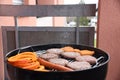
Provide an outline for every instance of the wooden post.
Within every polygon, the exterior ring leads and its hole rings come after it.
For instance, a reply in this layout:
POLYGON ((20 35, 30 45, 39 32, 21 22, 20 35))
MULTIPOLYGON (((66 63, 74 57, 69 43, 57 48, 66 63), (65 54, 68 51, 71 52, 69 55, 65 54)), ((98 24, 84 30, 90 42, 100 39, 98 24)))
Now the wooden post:
POLYGON ((120 59, 120 4, 119 0, 99 0, 99 5, 98 20, 99 18, 98 23, 98 48, 100 48, 109 53, 110 55, 110 59, 108 71, 107 78, 107 80, 120 80, 120 61, 119 63, 120 59))

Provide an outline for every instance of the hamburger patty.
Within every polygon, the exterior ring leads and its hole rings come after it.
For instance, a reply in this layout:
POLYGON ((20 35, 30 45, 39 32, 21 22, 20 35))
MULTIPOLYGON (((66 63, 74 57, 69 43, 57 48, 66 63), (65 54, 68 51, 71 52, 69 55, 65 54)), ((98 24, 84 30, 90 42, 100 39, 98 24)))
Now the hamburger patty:
POLYGON ((87 62, 83 61, 83 62, 74 61, 76 62, 70 62, 66 65, 70 68, 76 70, 83 70, 91 68, 91 65, 87 62))
POLYGON ((80 56, 76 57, 76 60, 79 61, 86 61, 90 63, 91 64, 92 64, 96 63, 97 59, 95 57, 88 55, 84 55, 86 56, 80 56))
POLYGON ((39 56, 40 57, 44 59, 47 60, 55 58, 58 58, 58 55, 56 54, 49 53, 51 54, 48 53, 46 53, 39 56))
POLYGON ((55 58, 53 59, 49 59, 49 62, 51 62, 55 64, 58 64, 64 66, 69 62, 65 59, 59 58, 55 58))
POLYGON ((57 48, 50 48, 52 49, 48 49, 47 52, 49 53, 58 54, 62 54, 60 53, 65 52, 61 49, 57 48))
POLYGON ((62 55, 62 56, 66 58, 75 58, 79 56, 80 56, 80 54, 76 52, 64 52, 60 54, 62 55))

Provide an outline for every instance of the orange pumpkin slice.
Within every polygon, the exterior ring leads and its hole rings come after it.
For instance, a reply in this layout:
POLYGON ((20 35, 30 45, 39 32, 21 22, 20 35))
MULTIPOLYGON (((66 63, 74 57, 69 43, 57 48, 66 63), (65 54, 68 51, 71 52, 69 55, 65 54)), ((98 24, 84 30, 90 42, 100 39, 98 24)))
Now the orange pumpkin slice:
POLYGON ((74 52, 74 48, 73 48, 70 46, 66 46, 60 49, 64 50, 66 52, 74 52))

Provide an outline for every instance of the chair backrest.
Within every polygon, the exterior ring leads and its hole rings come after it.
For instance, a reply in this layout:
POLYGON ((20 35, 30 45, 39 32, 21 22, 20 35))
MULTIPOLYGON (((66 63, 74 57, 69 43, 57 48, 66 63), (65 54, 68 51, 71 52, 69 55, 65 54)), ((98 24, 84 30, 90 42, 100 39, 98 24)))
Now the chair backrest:
MULTIPOLYGON (((79 27, 78 30, 79 35, 80 36, 76 36, 76 27, 19 27, 18 31, 19 35, 19 43, 18 41, 19 47, 20 47, 32 45, 36 45, 41 44, 39 45, 48 44, 56 44, 61 43, 72 44, 76 44, 76 37, 78 37, 79 41, 79 44, 85 45, 94 46, 94 27, 79 27)), ((8 26, 4 27, 6 26, 2 27, 3 39, 4 43, 3 41, 4 53, 6 53, 16 48, 15 33, 15 27, 8 26)))

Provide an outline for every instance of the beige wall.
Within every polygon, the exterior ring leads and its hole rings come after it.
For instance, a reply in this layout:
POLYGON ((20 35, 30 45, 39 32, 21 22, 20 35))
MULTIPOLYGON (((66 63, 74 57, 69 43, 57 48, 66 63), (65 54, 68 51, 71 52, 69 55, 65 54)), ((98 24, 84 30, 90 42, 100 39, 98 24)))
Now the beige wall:
MULTIPOLYGON (((21 26, 36 26, 36 17, 18 17, 18 25, 21 26)), ((22 0, 24 1, 24 5, 36 5, 36 1, 34 0, 22 0)))
POLYGON ((35 5, 36 4, 36 0, 23 0, 24 4, 27 5, 35 5))
POLYGON ((43 5, 54 5, 52 4, 57 5, 55 4, 59 5, 57 4, 63 4, 64 2, 64 0, 38 0, 38 4, 43 5))
POLYGON ((98 33, 98 48, 100 48, 104 50, 109 53, 111 57, 110 58, 109 67, 108 71, 107 80, 120 80, 120 61, 119 63, 120 59, 120 48, 119 50, 120 46, 120 0, 100 0, 99 13, 98 30, 99 30, 98 33))
POLYGON ((51 5, 55 3, 55 1, 53 0, 38 0, 38 4, 43 5, 51 5))
MULTIPOLYGON (((4 26, 11 25, 13 26, 14 24, 13 17, 0 17, 0 26, 4 26)), ((10 0, 0 0, 0 4, 12 4, 12 1, 10 0)))
POLYGON ((14 18, 12 17, 0 17, 0 26, 14 26, 14 18))
POLYGON ((0 4, 11 4, 12 3, 11 0, 0 0, 0 4))
MULTIPOLYGON (((36 26, 36 17, 18 17, 18 25, 21 26, 36 26)), ((34 0, 22 0, 24 1, 24 5, 36 5, 36 1, 34 0)))
POLYGON ((65 24, 65 19, 66 21, 65 17, 53 17, 53 26, 59 26, 57 27, 62 26, 62 28, 65 24))

